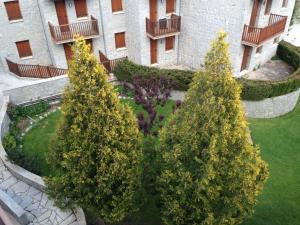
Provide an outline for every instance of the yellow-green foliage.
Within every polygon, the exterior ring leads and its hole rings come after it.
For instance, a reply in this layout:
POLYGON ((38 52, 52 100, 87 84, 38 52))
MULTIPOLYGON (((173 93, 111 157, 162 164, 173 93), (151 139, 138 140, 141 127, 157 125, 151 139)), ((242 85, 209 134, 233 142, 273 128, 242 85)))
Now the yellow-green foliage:
POLYGON ((46 180, 48 186, 47 190, 50 195, 60 207, 67 207, 80 206, 84 208, 92 208, 98 212, 100 217, 109 223, 121 220, 135 209, 136 193, 140 187, 141 168, 140 167, 142 154, 140 147, 140 136, 135 116, 129 107, 120 103, 118 96, 115 92, 112 85, 108 83, 107 75, 103 67, 97 61, 96 57, 90 53, 90 48, 85 44, 83 39, 79 38, 75 43, 73 50, 74 59, 70 66, 69 75, 71 86, 66 89, 63 100, 62 107, 63 118, 52 145, 48 159, 57 172, 55 176, 51 177, 46 180))
POLYGON ((228 225, 239 224, 246 216, 251 215, 258 195, 261 191, 268 174, 266 163, 261 159, 259 148, 251 145, 249 138, 247 124, 240 100, 240 88, 232 75, 232 70, 228 52, 228 46, 225 42, 226 34, 221 32, 213 44, 206 57, 204 73, 198 72, 195 76, 182 107, 178 110, 160 134, 162 161, 163 168, 158 182, 162 203, 162 213, 164 223, 170 225, 228 225))

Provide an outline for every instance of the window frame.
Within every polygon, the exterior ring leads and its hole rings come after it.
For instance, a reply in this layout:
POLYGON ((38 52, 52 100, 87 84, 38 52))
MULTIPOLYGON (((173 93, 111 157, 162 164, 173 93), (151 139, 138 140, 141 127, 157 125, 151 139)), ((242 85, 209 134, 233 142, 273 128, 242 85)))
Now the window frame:
POLYGON ((125 49, 126 47, 126 32, 124 31, 122 32, 118 32, 114 34, 115 40, 115 47, 117 50, 120 49, 125 49), (122 41, 122 45, 118 45, 120 44, 118 39, 118 35, 122 35, 123 40, 122 41))
POLYGON ((266 15, 270 15, 272 9, 273 1, 274 0, 266 0, 265 10, 264 14, 266 15))
MULTIPOLYGON (((4 6, 6 11, 7 17, 10 22, 21 21, 23 20, 23 17, 20 5, 19 0, 15 0, 11 1, 8 1, 4 2, 4 6), (11 11, 10 10, 13 10, 11 9, 9 9, 9 5, 11 4, 17 4, 14 6, 17 6, 18 13, 18 17, 12 18, 11 13, 11 11)), ((16 10, 16 8, 13 9, 14 10, 16 10)))
POLYGON ((168 36, 170 37, 166 37, 165 40, 165 50, 166 52, 173 51, 175 47, 175 36, 168 36))
POLYGON ((28 40, 21 40, 23 41, 19 41, 15 42, 15 43, 18 53, 20 59, 32 58, 33 56, 32 49, 30 43, 30 41, 28 40), (27 54, 21 51, 23 51, 25 50, 20 48, 24 48, 24 46, 20 46, 21 44, 25 44, 26 43, 25 49, 29 52, 27 54))
POLYGON ((123 0, 111 0, 111 3, 112 13, 116 13, 123 12, 124 10, 123 4, 123 0), (115 1, 119 1, 118 3, 120 3, 120 7, 116 7, 117 3, 114 2, 115 1))
POLYGON ((263 46, 260 46, 256 48, 256 54, 262 54, 263 48, 263 46))
POLYGON ((76 14, 77 19, 87 18, 89 14, 87 5, 87 1, 85 0, 81 0, 85 2, 84 6, 85 8, 84 7, 85 14, 83 15, 78 15, 78 7, 77 9, 78 5, 78 1, 74 1, 75 12, 76 14))
POLYGON ((175 13, 176 9, 176 0, 166 0, 166 14, 170 14, 175 13), (173 2, 173 7, 170 9, 169 10, 168 3, 169 2, 173 2))
POLYGON ((282 4, 282 8, 287 8, 288 6, 289 0, 283 0, 282 4))

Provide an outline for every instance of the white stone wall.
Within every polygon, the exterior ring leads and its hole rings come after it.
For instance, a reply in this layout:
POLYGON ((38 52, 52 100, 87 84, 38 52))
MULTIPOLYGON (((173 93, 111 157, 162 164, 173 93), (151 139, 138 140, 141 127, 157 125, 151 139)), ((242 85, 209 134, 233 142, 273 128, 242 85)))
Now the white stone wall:
POLYGON ((240 68, 243 55, 243 49, 241 42, 243 27, 251 12, 251 2, 238 0, 225 1, 215 0, 192 0, 186 1, 186 0, 181 3, 182 28, 179 40, 179 63, 197 70, 203 66, 206 53, 209 49, 211 41, 215 39, 219 31, 224 31, 228 33, 228 41, 230 44, 230 52, 235 74, 238 74, 240 68))
MULTIPOLYGON (((26 64, 42 64, 47 65, 52 64, 48 49, 43 27, 41 21, 41 15, 39 9, 37 0, 19 0, 20 7, 23 18, 20 22, 13 22, 9 21, 7 15, 6 10, 4 4, 7 0, 0 0, 0 55, 3 61, 4 58, 7 57, 15 62, 26 64), (33 57, 29 59, 20 59, 18 53, 15 42, 29 40, 32 49, 33 57)), ((6 68, 6 64, 3 63, 6 68)))
POLYGON ((245 110, 246 116, 249 118, 274 118, 286 114, 294 109, 298 101, 299 97, 300 90, 298 90, 291 93, 284 95, 272 98, 268 98, 260 101, 243 101, 243 103, 245 110))

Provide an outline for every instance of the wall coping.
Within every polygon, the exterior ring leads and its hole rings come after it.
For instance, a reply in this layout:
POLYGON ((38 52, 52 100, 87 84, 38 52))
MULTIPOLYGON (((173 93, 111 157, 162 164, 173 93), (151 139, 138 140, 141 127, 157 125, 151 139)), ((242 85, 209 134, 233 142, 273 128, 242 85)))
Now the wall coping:
MULTIPOLYGON (((34 187, 39 190, 44 192, 44 191, 46 187, 44 180, 39 176, 35 174, 30 172, 19 166, 10 162, 7 157, 7 154, 3 146, 2 141, 2 136, 3 138, 5 132, 2 128, 2 124, 6 116, 7 108, 9 101, 9 96, 3 96, 2 99, 2 103, 0 111, 0 158, 5 166, 15 177, 24 182, 34 187)), ((77 208, 77 209, 73 211, 77 219, 76 223, 73 225, 86 225, 86 222, 84 213, 82 209, 81 208, 77 208)))

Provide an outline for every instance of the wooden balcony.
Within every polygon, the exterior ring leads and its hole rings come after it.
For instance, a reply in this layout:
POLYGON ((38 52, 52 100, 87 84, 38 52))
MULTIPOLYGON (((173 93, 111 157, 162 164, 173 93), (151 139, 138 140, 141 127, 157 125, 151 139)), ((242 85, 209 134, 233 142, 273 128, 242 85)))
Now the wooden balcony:
POLYGON ((74 37, 77 35, 82 36, 87 39, 93 38, 98 36, 99 35, 99 31, 98 20, 92 16, 89 20, 86 20, 75 23, 63 25, 54 25, 49 22, 48 22, 51 35, 53 40, 58 44, 60 44, 74 41, 74 37))
POLYGON ((119 58, 113 59, 111 60, 106 57, 100 50, 99 53, 100 62, 104 67, 109 74, 114 72, 115 69, 120 62, 128 58, 126 57, 119 58))
POLYGON ((151 22, 150 19, 146 18, 146 31, 148 36, 152 39, 157 39, 164 38, 170 36, 178 35, 180 33, 181 29, 181 17, 174 14, 172 14, 170 19, 162 19, 156 22, 151 22))
POLYGON ((284 32, 286 25, 287 20, 287 16, 283 16, 274 14, 271 14, 269 20, 268 26, 267 26, 263 28, 259 28, 251 26, 245 25, 244 28, 242 39, 242 43, 249 46, 258 46, 262 44, 264 42, 284 32))
POLYGON ((20 77, 35 78, 49 78, 68 74, 68 70, 66 69, 54 68, 56 67, 50 66, 33 65, 25 64, 21 64, 15 63, 7 59, 6 60, 7 64, 10 72, 20 77))

